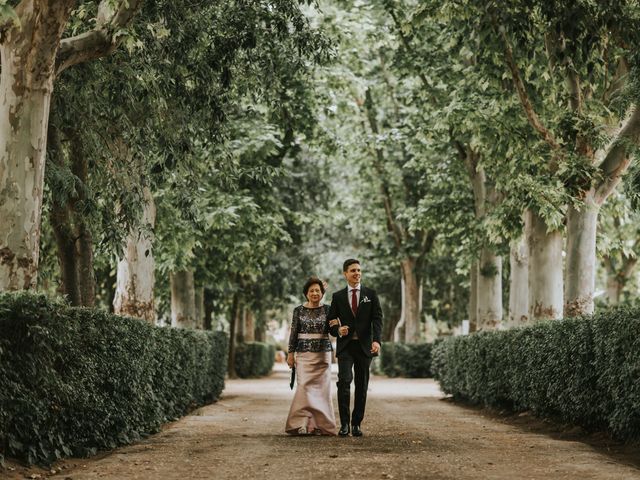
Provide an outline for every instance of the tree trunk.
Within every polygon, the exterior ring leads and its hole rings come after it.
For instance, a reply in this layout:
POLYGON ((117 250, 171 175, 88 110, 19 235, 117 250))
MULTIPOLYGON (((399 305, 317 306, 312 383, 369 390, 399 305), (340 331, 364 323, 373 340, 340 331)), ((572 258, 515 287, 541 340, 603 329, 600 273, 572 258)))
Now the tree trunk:
POLYGON ((546 222, 535 212, 527 210, 525 224, 529 257, 529 319, 533 321, 547 319, 558 319, 562 317, 563 300, 562 251, 563 241, 561 233, 557 231, 548 232, 546 222))
POLYGON ((401 276, 400 281, 401 285, 400 290, 400 307, 399 319, 394 329, 394 342, 405 342, 405 311, 404 307, 405 301, 405 282, 401 271, 401 276))
POLYGON ((244 331, 244 342, 255 342, 255 317, 251 309, 246 308, 244 314, 244 320, 245 324, 244 331))
POLYGON ((421 337, 420 306, 420 289, 416 269, 416 260, 411 258, 407 258, 401 261, 402 274, 404 279, 403 288, 404 292, 402 309, 403 311, 402 315, 404 319, 405 339, 405 343, 416 343, 420 341, 421 337))
POLYGON ((478 330, 478 274, 479 276, 478 267, 478 262, 476 261, 471 265, 470 272, 470 291, 468 308, 469 324, 469 332, 471 333, 478 330))
POLYGON ((22 2, 16 8, 21 27, 10 27, 4 33, 0 47, 1 66, 0 89, 0 219, 0 291, 36 288, 38 271, 41 213, 48 123, 51 95, 53 87, 55 57, 64 27, 75 1, 66 0, 47 3, 43 5, 32 2, 22 2))
POLYGON ((477 280, 477 320, 478 330, 494 330, 498 328, 502 321, 503 310, 502 303, 502 258, 498 256, 490 249, 486 247, 482 249, 481 254, 477 280))
POLYGON ((608 303, 611 306, 615 306, 619 305, 625 283, 618 275, 607 272, 607 289, 606 287, 608 303))
MULTIPOLYGON (((51 204, 49 218, 56 244, 58 260, 61 274, 61 293, 66 296, 71 305, 80 306, 82 301, 77 275, 74 235, 69 212, 66 201, 60 203, 60 199, 54 198, 51 204)), ((60 169, 65 167, 65 161, 59 129, 51 123, 48 130, 48 159, 60 169)))
POLYGON ((117 269, 116 294, 113 303, 115 313, 144 319, 155 325, 156 317, 154 303, 155 263, 152 251, 153 239, 153 230, 155 225, 156 213, 155 204, 150 189, 144 187, 144 206, 142 222, 143 228, 136 232, 132 231, 128 236, 123 258, 119 261, 117 269))
POLYGON ((94 267, 93 242, 92 234, 85 220, 83 208, 79 208, 86 199, 86 191, 88 183, 88 162, 85 152, 82 139, 78 130, 68 131, 71 146, 70 151, 71 171, 78 178, 82 185, 78 190, 78 196, 70 202, 75 230, 75 251, 77 267, 76 271, 82 305, 89 307, 95 306, 96 286, 94 267))
POLYGON ((195 319, 196 329, 204 329, 204 318, 205 314, 204 299, 204 287, 197 287, 194 292, 195 312, 195 319))
POLYGON ((229 314, 230 333, 229 338, 228 367, 229 378, 237 378, 237 374, 235 370, 235 363, 237 326, 241 317, 241 308, 240 299, 238 293, 234 293, 232 304, 229 314))
POLYGON ((194 277, 192 270, 185 270, 170 273, 171 295, 171 303, 172 327, 195 329, 195 300, 194 277))
POLYGON ((509 317, 508 326, 512 327, 520 325, 524 325, 528 323, 529 307, 529 295, 528 274, 529 262, 526 238, 523 237, 511 243, 510 254, 510 276, 509 299, 509 317))
POLYGON ((216 330, 217 326, 214 322, 213 316, 214 306, 214 297, 213 292, 209 289, 205 288, 204 293, 204 330, 216 330))
POLYGON ((254 333, 254 341, 261 342, 266 342, 267 334, 266 336, 267 330, 267 317, 266 313, 263 308, 259 314, 258 321, 255 322, 254 333))
POLYGON ((596 250, 596 236, 598 216, 600 206, 594 202, 592 192, 588 192, 581 210, 576 210, 573 205, 569 205, 567 216, 567 239, 565 277, 565 293, 564 316, 569 317, 592 314, 594 310, 593 296, 595 288, 596 250))

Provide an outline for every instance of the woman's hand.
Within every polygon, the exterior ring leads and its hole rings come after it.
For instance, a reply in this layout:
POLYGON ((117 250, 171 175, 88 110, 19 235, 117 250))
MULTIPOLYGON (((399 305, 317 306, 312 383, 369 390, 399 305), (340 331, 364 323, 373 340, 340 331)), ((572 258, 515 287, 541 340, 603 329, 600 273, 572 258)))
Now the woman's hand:
POLYGON ((340 319, 338 318, 336 318, 329 321, 329 326, 332 327, 336 326, 337 325, 341 325, 340 319))
POLYGON ((289 367, 289 368, 293 368, 295 365, 295 357, 294 353, 288 353, 287 358, 287 363, 289 367))

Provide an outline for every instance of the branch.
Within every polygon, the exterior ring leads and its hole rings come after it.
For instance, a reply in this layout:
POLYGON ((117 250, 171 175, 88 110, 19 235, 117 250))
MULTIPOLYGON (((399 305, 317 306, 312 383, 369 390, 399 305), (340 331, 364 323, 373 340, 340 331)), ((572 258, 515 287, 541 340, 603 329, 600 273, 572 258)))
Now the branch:
POLYGON ((628 76, 629 69, 627 61, 624 57, 621 57, 619 61, 614 75, 611 80, 611 83, 603 93, 602 98, 603 102, 606 104, 621 91, 624 87, 626 83, 628 76))
MULTIPOLYGON (((397 247, 400 248, 406 243, 406 233, 400 224, 396 222, 393 210, 391 195, 389 189, 386 179, 386 175, 383 167, 384 159, 384 155, 381 148, 376 146, 375 149, 376 156, 374 162, 374 166, 381 180, 381 190, 385 212, 387 219, 387 226, 389 230, 393 235, 397 247)), ((365 104, 364 104, 366 116, 371 130, 374 135, 378 135, 379 131, 373 108, 373 101, 370 90, 368 88, 365 93, 365 104)))
POLYGON ((71 66, 111 54, 118 46, 120 41, 117 35, 118 31, 128 26, 142 6, 143 0, 119 0, 115 9, 111 9, 109 0, 102 0, 99 6, 96 27, 92 30, 61 41, 56 60, 56 76, 60 75, 63 71, 71 66))
POLYGON ((601 205, 613 191, 620 181, 622 176, 626 171, 631 161, 629 154, 630 147, 637 145, 640 139, 640 108, 634 105, 633 110, 626 123, 613 142, 608 152, 599 168, 602 175, 602 181, 596 187, 595 200, 601 205))
MULTIPOLYGON (((390 15, 392 18, 398 34, 407 53, 413 53, 414 49, 411 44, 409 40, 402 29, 402 25, 394 9, 390 7, 388 10, 390 15)), ((430 97, 431 103, 437 104, 435 96, 433 94, 432 88, 427 79, 423 71, 419 70, 417 74, 423 84, 423 86, 431 91, 430 97)))
POLYGON ((550 131, 543 125, 533 107, 528 95, 523 81, 518 68, 514 60, 513 51, 504 29, 498 27, 494 18, 494 27, 499 33, 502 39, 504 46, 506 63, 511 72, 513 82, 518 94, 521 103, 530 125, 540 134, 543 139, 554 151, 559 152, 561 148, 550 131))

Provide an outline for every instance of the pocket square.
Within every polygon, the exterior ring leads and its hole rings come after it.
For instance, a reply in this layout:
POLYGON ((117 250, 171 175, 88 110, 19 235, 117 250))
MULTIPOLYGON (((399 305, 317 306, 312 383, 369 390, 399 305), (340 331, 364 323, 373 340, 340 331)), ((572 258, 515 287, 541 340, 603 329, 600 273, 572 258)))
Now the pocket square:
POLYGON ((371 301, 366 295, 361 301, 360 303, 367 303, 371 302, 371 301))

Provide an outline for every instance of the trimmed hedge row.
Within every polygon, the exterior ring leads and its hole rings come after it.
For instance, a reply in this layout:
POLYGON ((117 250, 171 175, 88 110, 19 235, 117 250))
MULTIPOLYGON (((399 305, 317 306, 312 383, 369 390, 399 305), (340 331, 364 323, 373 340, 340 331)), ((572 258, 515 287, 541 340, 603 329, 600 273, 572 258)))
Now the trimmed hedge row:
POLYGON ((237 345, 235 356, 235 367, 236 373, 240 378, 261 377, 269 374, 274 366, 276 350, 274 345, 260 342, 247 342, 237 345))
POLYGON ((64 456, 83 456, 131 442, 143 435, 157 432, 163 423, 180 417, 195 407, 217 398, 224 387, 227 353, 227 336, 222 333, 194 331, 155 327, 136 319, 120 317, 95 309, 73 308, 58 300, 51 300, 37 293, 0 294, 0 453, 26 462, 46 464, 64 456))
POLYGON ((432 343, 410 344, 386 342, 382 345, 380 356, 380 369, 386 376, 393 377, 428 378, 432 377, 431 364, 432 343))
POLYGON ((627 440, 640 438, 640 308, 621 307, 588 317, 547 322, 524 328, 447 339, 435 347, 433 354, 433 366, 435 375, 445 392, 472 402, 489 406, 504 407, 517 411, 530 410, 537 414, 590 428, 608 430, 617 438, 627 440))

